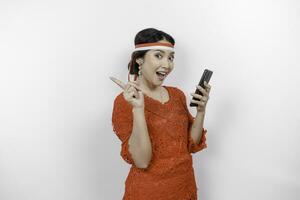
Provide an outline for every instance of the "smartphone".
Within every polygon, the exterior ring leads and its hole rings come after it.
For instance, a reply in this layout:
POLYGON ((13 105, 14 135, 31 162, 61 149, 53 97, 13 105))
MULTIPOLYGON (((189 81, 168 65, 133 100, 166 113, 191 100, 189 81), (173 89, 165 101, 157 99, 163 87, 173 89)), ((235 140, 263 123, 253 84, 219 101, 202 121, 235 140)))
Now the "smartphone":
MULTIPOLYGON (((207 69, 205 69, 199 82, 198 85, 202 87, 203 88, 205 88, 204 83, 205 80, 208 84, 209 82, 209 81, 213 73, 213 72, 207 69)), ((190 105, 190 107, 197 107, 198 105, 198 104, 191 102, 190 105)), ((195 92, 197 94, 203 95, 201 91, 197 88, 195 92)), ((191 99, 195 100, 199 100, 198 98, 194 97, 191 99)))

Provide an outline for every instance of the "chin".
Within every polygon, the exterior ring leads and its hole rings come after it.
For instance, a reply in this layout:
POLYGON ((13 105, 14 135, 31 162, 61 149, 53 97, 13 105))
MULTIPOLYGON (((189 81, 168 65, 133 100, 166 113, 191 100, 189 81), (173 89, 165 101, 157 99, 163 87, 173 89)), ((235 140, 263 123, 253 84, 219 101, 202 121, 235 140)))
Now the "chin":
POLYGON ((154 83, 154 85, 159 86, 161 86, 162 85, 164 81, 157 81, 157 79, 154 83))

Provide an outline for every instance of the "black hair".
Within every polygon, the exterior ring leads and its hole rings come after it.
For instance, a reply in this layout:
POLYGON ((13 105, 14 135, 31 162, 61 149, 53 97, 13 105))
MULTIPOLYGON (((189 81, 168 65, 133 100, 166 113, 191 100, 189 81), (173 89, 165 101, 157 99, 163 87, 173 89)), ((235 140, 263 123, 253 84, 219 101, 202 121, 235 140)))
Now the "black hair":
MULTIPOLYGON (((173 46, 175 45, 175 41, 173 37, 166 33, 160 30, 158 30, 154 28, 147 28, 138 32, 135 37, 134 41, 135 45, 141 44, 144 43, 148 43, 157 42, 161 40, 166 40, 172 44, 173 46)), ((150 51, 148 50, 142 50, 140 51, 134 51, 131 56, 131 59, 128 65, 128 70, 130 70, 130 74, 138 75, 138 71, 139 71, 138 67, 139 67, 138 63, 136 63, 136 59, 141 58, 143 58, 147 51, 150 51)))

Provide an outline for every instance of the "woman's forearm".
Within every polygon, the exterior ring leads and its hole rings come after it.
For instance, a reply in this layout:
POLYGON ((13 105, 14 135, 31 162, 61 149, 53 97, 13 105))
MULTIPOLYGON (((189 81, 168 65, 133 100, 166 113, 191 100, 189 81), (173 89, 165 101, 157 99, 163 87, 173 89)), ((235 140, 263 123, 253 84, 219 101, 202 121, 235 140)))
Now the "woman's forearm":
POLYGON ((205 112, 197 112, 197 114, 193 123, 191 126, 190 130, 190 134, 193 140, 196 144, 199 144, 200 141, 202 136, 202 132, 204 120, 205 112))
POLYGON ((144 109, 142 108, 134 108, 132 109, 133 115, 133 126, 131 135, 129 139, 129 150, 132 156, 132 158, 136 166, 140 168, 147 168, 150 162, 152 155, 152 147, 150 138, 148 132, 147 125, 145 117, 144 109))

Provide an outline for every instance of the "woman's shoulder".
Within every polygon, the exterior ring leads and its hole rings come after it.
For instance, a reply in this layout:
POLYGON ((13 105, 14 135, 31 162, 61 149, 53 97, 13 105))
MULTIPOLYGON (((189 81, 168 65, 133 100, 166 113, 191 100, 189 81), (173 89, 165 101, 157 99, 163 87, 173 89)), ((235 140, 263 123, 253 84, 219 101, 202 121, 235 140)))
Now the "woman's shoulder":
POLYGON ((121 101, 125 100, 123 95, 123 91, 119 93, 115 96, 114 102, 115 101, 116 102, 117 101, 121 101))
POLYGON ((173 92, 172 93, 178 96, 180 96, 185 95, 183 91, 178 87, 174 86, 165 86, 169 89, 171 89, 169 90, 173 92))
POLYGON ((129 108, 131 107, 131 103, 130 105, 125 99, 123 93, 123 91, 121 92, 115 96, 114 103, 113 102, 114 107, 118 107, 129 108))

